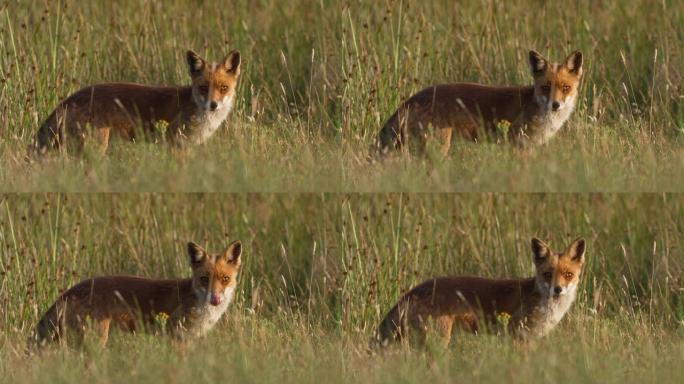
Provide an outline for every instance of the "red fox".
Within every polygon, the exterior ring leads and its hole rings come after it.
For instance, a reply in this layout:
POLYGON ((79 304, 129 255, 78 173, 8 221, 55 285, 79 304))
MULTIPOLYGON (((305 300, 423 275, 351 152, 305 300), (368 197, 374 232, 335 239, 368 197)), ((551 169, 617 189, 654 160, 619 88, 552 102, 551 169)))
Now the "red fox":
POLYGON ((407 99, 389 119, 378 135, 375 151, 381 154, 410 145, 415 145, 419 152, 424 150, 428 137, 434 133, 437 137, 443 155, 447 155, 454 134, 472 141, 482 140, 481 134, 496 135, 504 132, 508 140, 521 146, 544 143, 557 133, 574 109, 582 72, 582 54, 578 51, 571 53, 563 64, 551 63, 536 51, 529 51, 529 60, 534 86, 493 86, 470 83, 443 84, 426 88, 407 99))
POLYGON ((34 338, 40 346, 49 341, 66 340, 67 336, 75 335, 81 341, 90 324, 99 333, 101 345, 106 345, 111 328, 132 332, 151 327, 158 326, 161 318, 167 331, 176 336, 187 334, 201 335, 210 330, 228 308, 233 299, 241 263, 242 245, 236 240, 221 254, 210 254, 194 242, 188 243, 187 248, 192 274, 192 278, 160 280, 131 276, 107 276, 88 279, 77 284, 61 294, 37 324, 34 338))
POLYGON ((542 336, 551 331, 567 312, 575 299, 579 280, 584 265, 585 243, 584 239, 577 239, 562 253, 553 252, 541 239, 533 238, 531 242, 536 275, 530 278, 514 279, 491 279, 476 277, 445 277, 428 280, 416 286, 406 293, 389 312, 378 328, 372 346, 387 346, 391 341, 406 340, 419 344, 425 343, 428 330, 435 330, 444 347, 449 344, 454 327, 477 334, 484 327, 494 327, 505 326, 507 331, 519 338, 525 339, 530 336, 542 336))
POLYGON ((218 64, 209 64, 195 52, 188 51, 186 57, 192 84, 188 86, 151 86, 132 83, 107 83, 88 86, 71 95, 60 103, 39 129, 36 136, 34 146, 39 153, 43 153, 48 149, 59 148, 70 142, 75 143, 78 150, 82 149, 87 137, 92 137, 98 142, 101 151, 106 152, 110 137, 114 135, 130 140, 140 139, 136 135, 141 132, 149 136, 155 135, 155 124, 165 121, 168 125, 166 132, 167 140, 181 144, 181 138, 193 143, 202 143, 212 136, 229 114, 233 106, 235 90, 240 74, 241 57, 239 51, 232 51, 218 64))

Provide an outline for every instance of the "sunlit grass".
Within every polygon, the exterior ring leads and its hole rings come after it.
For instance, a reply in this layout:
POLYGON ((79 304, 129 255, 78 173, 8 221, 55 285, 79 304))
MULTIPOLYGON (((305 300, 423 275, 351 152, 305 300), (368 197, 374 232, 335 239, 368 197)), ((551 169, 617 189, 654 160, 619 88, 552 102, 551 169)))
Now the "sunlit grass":
POLYGON ((2 69, 0 99, 0 184, 5 191, 85 190, 224 191, 511 191, 683 191, 684 75, 678 57, 684 56, 684 11, 677 5, 650 1, 594 3, 586 0, 570 6, 507 1, 502 13, 492 2, 404 1, 338 3, 301 0, 283 5, 275 1, 225 3, 214 0, 190 5, 180 1, 119 2, 105 6, 68 0, 51 4, 46 11, 43 1, 28 0, 4 5, 0 12, 0 65, 2 69), (238 48, 243 52, 244 68, 235 112, 217 138, 185 155, 176 155, 164 146, 132 144, 117 145, 105 158, 60 157, 45 164, 27 164, 24 158, 35 131, 61 98, 85 85, 103 81, 130 81, 157 84, 186 84, 188 80, 182 53, 189 47, 211 58, 219 58, 229 49, 238 48), (584 51, 586 69, 578 108, 559 136, 548 146, 525 154, 502 145, 457 144, 448 158, 404 158, 385 164, 368 165, 365 158, 377 132, 402 99, 428 85, 441 82, 472 81, 494 84, 530 84, 525 54, 532 47, 559 61, 573 48, 584 51))
POLYGON ((183 343, 176 343, 167 339, 155 339, 145 335, 134 337, 119 334, 105 351, 91 343, 78 350, 51 348, 41 354, 28 357, 5 345, 0 373, 4 382, 144 382, 211 382, 224 381, 254 383, 318 383, 322 381, 333 383, 362 382, 384 383, 459 382, 463 381, 524 383, 538 381, 559 381, 616 383, 677 382, 683 360, 684 345, 680 336, 673 338, 634 322, 587 318, 580 321, 576 315, 548 338, 528 345, 518 345, 502 337, 458 335, 458 341, 447 350, 417 351, 397 347, 382 355, 368 355, 364 347, 365 335, 353 334, 340 337, 331 335, 319 326, 310 327, 299 323, 280 324, 249 316, 231 314, 208 337, 183 343))
POLYGON ((0 315, 0 377, 6 381, 182 381, 192 378, 211 382, 227 376, 239 382, 328 381, 406 382, 480 380, 487 382, 574 379, 578 381, 617 382, 670 381, 676 378, 684 357, 683 240, 684 198, 670 195, 364 195, 287 195, 167 194, 4 196, 0 202, 0 315), (557 249, 579 235, 588 240, 587 265, 576 304, 549 339, 522 346, 505 337, 457 335, 449 351, 394 349, 386 356, 367 356, 368 341, 382 317, 403 291, 430 276, 462 274, 498 277, 531 275, 533 269, 529 247, 530 236, 545 238, 557 249), (25 357, 26 340, 37 321, 59 292, 85 277, 104 274, 133 274, 154 277, 190 275, 183 244, 191 239, 215 250, 236 238, 244 243, 244 266, 235 303, 222 323, 205 338, 182 344, 149 335, 112 334, 110 346, 102 352, 94 341, 82 348, 49 348, 47 353, 25 357))

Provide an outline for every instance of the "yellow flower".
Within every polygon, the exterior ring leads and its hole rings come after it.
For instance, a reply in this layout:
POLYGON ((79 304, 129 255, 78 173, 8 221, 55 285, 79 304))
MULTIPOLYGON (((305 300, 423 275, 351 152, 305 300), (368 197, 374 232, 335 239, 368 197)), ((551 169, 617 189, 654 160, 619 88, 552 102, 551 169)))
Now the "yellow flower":
POLYGON ((505 312, 502 312, 497 314, 497 321, 501 324, 505 326, 507 326, 510 321, 511 317, 512 317, 509 313, 505 312))
POLYGON ((155 318, 155 322, 160 325, 163 326, 166 324, 169 318, 169 316, 167 313, 163 312, 160 312, 156 314, 155 318))

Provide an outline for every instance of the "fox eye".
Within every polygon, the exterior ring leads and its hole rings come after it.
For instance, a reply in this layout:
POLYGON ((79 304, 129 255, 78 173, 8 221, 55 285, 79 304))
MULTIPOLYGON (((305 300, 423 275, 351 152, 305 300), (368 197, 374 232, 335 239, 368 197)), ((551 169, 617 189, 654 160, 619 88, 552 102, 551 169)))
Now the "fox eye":
POLYGON ((200 283, 204 286, 208 286, 209 282, 209 277, 207 276, 202 276, 200 279, 200 283))
POLYGON ((543 85, 542 87, 541 85, 541 90, 545 93, 551 92, 550 91, 551 87, 547 85, 543 85))
POLYGON ((550 272, 545 272, 543 275, 546 280, 551 280, 552 276, 552 273, 550 272))
POLYGON ((571 88, 569 85, 563 85, 562 88, 563 93, 569 93, 571 88))
POLYGON ((226 85, 221 85, 219 89, 221 93, 227 93, 229 89, 230 88, 226 85))
POLYGON ((224 276, 222 277, 222 281, 225 285, 226 284, 230 281, 230 277, 228 276, 224 276))
POLYGON ((207 86, 200 86, 199 89, 202 94, 207 94, 209 90, 209 87, 207 86))
POLYGON ((565 279, 569 280, 573 278, 573 276, 574 276, 572 272, 566 272, 562 275, 564 275, 565 279))

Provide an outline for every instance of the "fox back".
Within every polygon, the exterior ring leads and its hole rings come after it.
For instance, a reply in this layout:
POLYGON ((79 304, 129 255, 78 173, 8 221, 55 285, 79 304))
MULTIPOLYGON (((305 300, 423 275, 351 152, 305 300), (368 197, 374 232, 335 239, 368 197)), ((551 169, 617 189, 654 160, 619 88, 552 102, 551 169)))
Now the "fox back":
POLYGON ((569 55, 563 64, 552 63, 535 51, 529 51, 529 65, 534 82, 533 86, 494 86, 470 83, 459 83, 430 86, 415 94, 405 101, 389 119, 380 132, 374 149, 383 155, 394 149, 406 148, 409 144, 422 152, 430 138, 435 138, 445 156, 448 152, 453 137, 457 136, 473 141, 481 141, 488 136, 498 139, 502 134, 505 139, 523 146, 529 143, 542 144, 555 135, 573 111, 576 101, 578 88, 582 74, 582 55, 578 50, 569 55))
POLYGON ((188 246, 189 260, 193 277, 185 279, 151 279, 133 276, 107 276, 88 279, 77 284, 61 294, 36 325, 35 338, 40 345, 48 341, 66 340, 67 335, 74 335, 79 341, 88 329, 94 328, 99 335, 102 344, 106 343, 111 327, 129 332, 164 326, 165 330, 179 336, 184 334, 203 335, 217 322, 233 300, 240 266, 242 248, 240 242, 233 242, 224 253, 210 254, 192 241, 188 246))

